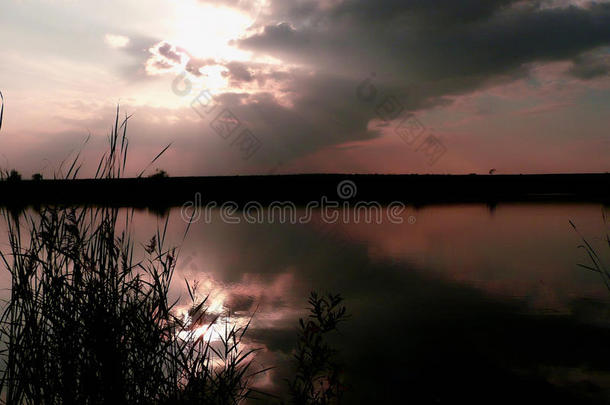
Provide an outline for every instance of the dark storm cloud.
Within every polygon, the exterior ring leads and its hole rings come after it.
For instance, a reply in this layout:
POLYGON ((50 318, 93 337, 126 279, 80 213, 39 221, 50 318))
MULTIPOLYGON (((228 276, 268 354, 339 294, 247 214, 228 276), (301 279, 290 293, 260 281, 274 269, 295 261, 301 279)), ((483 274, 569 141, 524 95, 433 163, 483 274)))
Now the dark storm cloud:
POLYGON ((287 160, 313 152, 326 146, 352 141, 369 139, 375 136, 375 131, 367 129, 367 123, 374 115, 373 106, 358 101, 356 94, 357 82, 330 74, 317 74, 313 76, 303 72, 295 71, 289 74, 282 91, 291 97, 291 105, 285 105, 271 93, 240 94, 236 93, 227 93, 217 97, 219 103, 229 110, 264 143, 264 147, 254 160, 260 160, 272 165, 278 162, 287 160))
POLYGON ((574 60, 574 64, 570 71, 573 76, 583 79, 592 79, 610 74, 610 55, 607 51, 603 50, 600 52, 588 53, 577 56, 574 60))
MULTIPOLYGON (((375 115, 380 98, 370 105, 359 103, 354 94, 359 85, 372 72, 376 72, 374 84, 381 94, 395 96, 406 110, 412 111, 447 103, 447 96, 464 94, 485 86, 510 81, 527 76, 529 63, 575 59, 576 63, 573 74, 583 77, 594 77, 605 72, 603 65, 580 56, 593 49, 610 43, 610 4, 594 3, 586 7, 540 7, 540 1, 482 0, 453 1, 449 0, 374 1, 355 0, 341 2, 334 6, 319 1, 272 2, 264 29, 235 43, 242 48, 310 68, 313 74, 291 74, 282 91, 292 97, 293 105, 289 108, 281 106, 272 99, 258 100, 250 99, 241 105, 250 106, 252 102, 269 117, 272 127, 260 126, 288 141, 296 155, 348 141, 368 139, 377 135, 366 126, 375 115)), ((248 70, 240 63, 242 73, 248 70)))
POLYGON ((487 17, 516 3, 520 3, 522 7, 535 7, 541 2, 535 1, 503 0, 464 0, 460 1, 450 0, 384 0, 380 1, 360 0, 351 0, 335 2, 335 7, 331 6, 332 2, 312 0, 284 1, 275 0, 270 7, 272 11, 270 14, 276 17, 293 21, 300 20, 311 22, 321 22, 327 15, 333 18, 349 16, 364 20, 384 22, 390 20, 399 20, 404 18, 405 13, 416 16, 420 20, 426 17, 429 22, 462 22, 473 21, 487 17))
POLYGON ((305 34, 297 32, 289 23, 283 22, 274 25, 268 25, 264 27, 264 31, 262 35, 258 35, 259 41, 257 41, 256 36, 242 42, 248 43, 249 41, 256 49, 257 45, 257 42, 264 47, 275 48, 273 47, 283 48, 293 46, 297 46, 302 47, 307 46, 310 42, 310 38, 305 34))
MULTIPOLYGON (((196 60, 185 50, 160 41, 155 48, 158 57, 152 61, 177 64, 186 60, 186 70, 197 77, 204 66, 217 65, 226 68, 224 75, 234 89, 257 86, 258 93, 230 93, 217 96, 221 104, 238 117, 239 121, 263 141, 263 147, 253 160, 271 165, 309 154, 330 146, 371 139, 379 134, 369 123, 378 117, 379 105, 389 97, 395 97, 405 113, 450 103, 450 96, 465 94, 484 87, 513 81, 528 76, 529 63, 572 59, 574 66, 570 74, 586 79, 607 73, 607 65, 598 57, 591 56, 591 51, 610 43, 610 3, 593 3, 586 7, 547 7, 550 3, 541 1, 481 0, 452 1, 448 0, 383 0, 377 1, 355 0, 339 2, 298 0, 294 1, 273 1, 258 20, 265 25, 249 36, 232 43, 260 55, 269 55, 280 60, 282 65, 266 64, 261 62, 196 60), (358 91, 368 78, 377 95, 368 101, 358 97, 358 91)), ((221 3, 234 7, 244 7, 244 2, 230 1, 221 3)), ((166 67, 153 65, 161 70, 166 67)))
POLYGON ((387 0, 378 2, 362 1, 347 1, 330 10, 317 10, 313 17, 309 16, 304 20, 293 14, 294 20, 266 26, 264 31, 238 42, 242 47, 297 62, 321 67, 328 70, 350 71, 374 68, 411 83, 445 80, 445 85, 449 91, 467 77, 478 76, 482 79, 517 70, 524 64, 533 61, 567 59, 593 48, 610 42, 610 4, 595 4, 586 9, 577 7, 538 9, 531 5, 510 7, 512 1, 481 1, 455 2, 446 0, 426 1, 405 1, 387 0))

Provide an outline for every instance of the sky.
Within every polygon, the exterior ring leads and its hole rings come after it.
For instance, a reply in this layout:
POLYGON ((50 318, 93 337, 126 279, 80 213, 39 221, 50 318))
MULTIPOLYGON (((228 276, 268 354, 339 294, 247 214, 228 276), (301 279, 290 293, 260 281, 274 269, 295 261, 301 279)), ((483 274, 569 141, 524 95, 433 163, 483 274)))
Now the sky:
POLYGON ((0 5, 0 88, 5 98, 4 122, 0 134, 0 167, 20 170, 26 176, 40 171, 47 178, 66 170, 62 165, 82 150, 83 176, 93 175, 120 105, 121 120, 128 115, 129 157, 128 174, 165 169, 171 176, 294 173, 489 173, 607 172, 610 168, 610 1, 556 0, 127 0, 88 1, 68 0, 1 0, 0 5), (150 161, 168 144, 168 151, 150 166, 150 161))

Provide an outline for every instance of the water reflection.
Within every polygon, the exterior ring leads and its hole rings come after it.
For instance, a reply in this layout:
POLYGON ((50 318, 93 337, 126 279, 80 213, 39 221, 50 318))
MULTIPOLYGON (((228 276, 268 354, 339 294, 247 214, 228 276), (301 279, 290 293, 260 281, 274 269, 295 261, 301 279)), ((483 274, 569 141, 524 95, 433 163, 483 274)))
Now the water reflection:
MULTIPOLYGON (((256 360, 258 367, 276 366, 257 383, 268 390, 282 391, 282 378, 289 375, 291 352, 295 340, 297 319, 305 314, 306 297, 311 290, 341 292, 352 317, 342 330, 342 338, 338 343, 347 365, 348 386, 352 386, 348 403, 395 403, 399 397, 418 403, 434 403, 467 399, 471 403, 512 403, 528 395, 528 399, 570 403, 603 398, 607 394, 610 365, 608 310, 603 301, 609 295, 596 275, 576 268, 584 259, 579 240, 567 221, 571 220, 599 247, 603 241, 597 239, 604 231, 599 204, 498 204, 491 213, 486 205, 448 205, 406 210, 403 224, 325 223, 316 214, 308 224, 256 223, 226 224, 215 214, 210 223, 193 223, 184 239, 185 226, 178 209, 170 211, 168 244, 181 245, 180 259, 171 294, 186 308, 189 299, 184 280, 198 282, 198 298, 208 297, 211 313, 232 312, 231 321, 243 326, 253 315, 248 344, 265 348, 256 360)), ((135 240, 148 239, 164 221, 152 213, 140 212, 136 216, 135 240)), ((202 326, 195 333, 217 333, 202 326)), ((608 249, 600 249, 609 263, 608 249)))

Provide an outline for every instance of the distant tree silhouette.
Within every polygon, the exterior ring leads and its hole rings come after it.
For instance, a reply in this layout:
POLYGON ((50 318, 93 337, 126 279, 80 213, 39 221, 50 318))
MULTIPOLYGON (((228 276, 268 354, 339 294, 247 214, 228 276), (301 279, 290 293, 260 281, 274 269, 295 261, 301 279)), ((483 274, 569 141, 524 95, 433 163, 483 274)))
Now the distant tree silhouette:
POLYGON ((496 169, 495 168, 491 168, 493 169, 489 170, 489 174, 492 175, 496 172, 496 169))
POLYGON ((13 169, 9 172, 9 174, 7 178, 8 181, 20 181, 22 178, 21 174, 17 171, 18 170, 13 169))
POLYGON ((32 180, 37 181, 39 181, 43 179, 43 175, 39 173, 36 173, 32 175, 32 180))
POLYGON ((169 176, 169 174, 164 170, 160 169, 156 169, 155 173, 152 174, 147 177, 152 178, 168 178, 169 176))

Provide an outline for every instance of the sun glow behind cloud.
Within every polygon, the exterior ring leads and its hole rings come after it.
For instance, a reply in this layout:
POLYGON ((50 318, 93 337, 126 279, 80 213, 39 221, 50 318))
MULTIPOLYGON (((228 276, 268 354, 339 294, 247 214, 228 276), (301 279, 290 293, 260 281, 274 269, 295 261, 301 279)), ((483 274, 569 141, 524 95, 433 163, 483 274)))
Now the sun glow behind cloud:
POLYGON ((205 5, 195 0, 187 0, 176 3, 175 14, 175 24, 173 36, 170 40, 178 46, 185 48, 192 55, 199 58, 211 58, 225 60, 245 60, 249 59, 249 53, 229 45, 229 41, 237 39, 245 34, 253 22, 252 18, 246 14, 231 8, 205 5))
POLYGON ((169 28, 162 40, 149 49, 151 55, 146 64, 147 74, 154 75, 189 73, 189 81, 193 83, 195 89, 205 88, 218 93, 229 89, 228 71, 226 64, 231 62, 252 61, 252 53, 241 50, 231 44, 232 41, 242 38, 249 33, 260 11, 256 6, 247 10, 204 4, 196 0, 186 0, 174 3, 169 19, 164 22, 169 24, 169 28))

